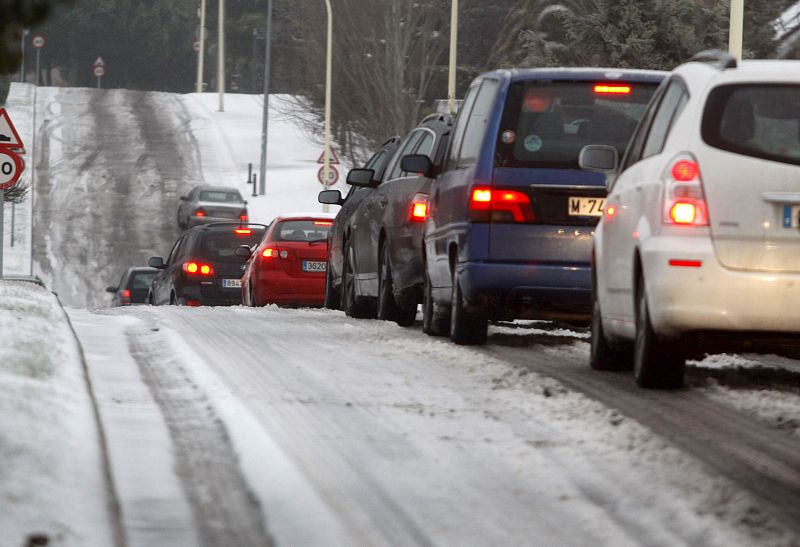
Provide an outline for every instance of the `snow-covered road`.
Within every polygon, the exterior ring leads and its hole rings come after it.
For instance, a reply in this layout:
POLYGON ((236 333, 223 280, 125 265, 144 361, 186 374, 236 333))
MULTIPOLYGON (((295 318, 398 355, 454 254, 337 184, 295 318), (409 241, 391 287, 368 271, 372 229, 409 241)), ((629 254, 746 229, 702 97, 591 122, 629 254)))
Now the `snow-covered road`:
MULTIPOLYGON (((636 422, 636 405, 589 399, 574 378, 561 383, 536 372, 538 364, 569 367, 586 350, 580 334, 536 328, 509 335, 506 327, 494 328, 493 343, 484 351, 458 347, 385 322, 352 320, 327 310, 140 308, 97 312, 70 311, 83 343, 109 439, 115 481, 138 472, 140 484, 147 484, 146 470, 124 455, 136 439, 114 431, 114 419, 160 408, 163 438, 152 449, 163 453, 146 469, 171 475, 162 502, 178 511, 206 546, 237 529, 239 545, 277 544, 464 545, 516 544, 583 545, 794 545, 798 526, 787 523, 748 481, 736 481, 697 450, 686 450, 686 442, 697 442, 697 427, 688 441, 677 439, 679 431, 636 422), (148 386, 149 397, 125 400, 108 379, 123 377, 148 386)), ((695 408, 698 422, 713 414, 743 420, 757 429, 749 439, 742 428, 730 441, 741 444, 770 435, 767 427, 692 390, 685 395, 663 394, 689 418, 695 408)), ((123 518, 141 502, 141 492, 119 485, 123 518)), ((591 376, 586 385, 624 392, 619 375, 591 376)), ((710 458, 720 455, 729 438, 709 435, 706 440, 710 458)), ((755 456, 749 465, 751 475, 771 478, 771 469, 755 456)), ((798 457, 783 463, 791 468, 783 490, 791 490, 798 470, 798 457)), ((782 433, 779 446, 800 447, 798 438, 782 433)))

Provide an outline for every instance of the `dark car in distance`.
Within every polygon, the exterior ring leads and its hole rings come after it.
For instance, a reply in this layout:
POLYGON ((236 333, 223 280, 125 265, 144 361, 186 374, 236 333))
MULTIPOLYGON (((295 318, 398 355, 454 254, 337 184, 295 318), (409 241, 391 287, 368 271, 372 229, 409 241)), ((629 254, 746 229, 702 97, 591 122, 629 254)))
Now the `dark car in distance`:
POLYGON ((179 237, 166 260, 161 257, 151 257, 148 265, 160 271, 153 280, 148 298, 149 303, 155 305, 167 304, 192 306, 211 305, 237 305, 242 303, 241 293, 242 279, 245 268, 245 259, 236 254, 236 249, 243 244, 252 247, 260 242, 266 230, 266 226, 260 224, 234 223, 215 223, 193 227, 179 237))
POLYGON ((113 294, 112 307, 132 305, 133 304, 146 304, 151 283, 158 271, 158 270, 148 267, 133 267, 127 269, 121 278, 117 286, 111 286, 107 287, 106 291, 113 294))
POLYGON ((247 201, 243 199, 238 190, 229 187, 204 185, 195 187, 185 196, 181 196, 177 212, 177 223, 180 228, 185 229, 201 224, 236 221, 244 222, 248 221, 247 201))
MULTIPOLYGON (((613 144, 622 155, 637 124, 666 73, 653 71, 573 68, 501 70, 483 74, 472 82, 456 120, 443 170, 431 187, 430 212, 425 228, 425 284, 423 310, 423 330, 430 335, 447 335, 458 344, 480 344, 486 342, 488 321, 524 318, 587 321, 591 314, 591 251, 594 229, 603 212, 606 190, 604 174, 580 170, 579 153, 587 144, 613 144)), ((416 169, 425 169, 425 162, 415 158, 416 169)))
POLYGON ((380 151, 376 152, 367 162, 363 168, 374 173, 367 179, 356 177, 352 178, 348 177, 349 190, 344 198, 338 190, 323 190, 319 195, 319 202, 328 204, 342 205, 334 220, 332 228, 328 237, 328 267, 326 275, 325 296, 325 307, 332 309, 341 309, 341 297, 342 277, 344 261, 344 242, 350 235, 349 230, 351 226, 350 222, 351 217, 363 200, 383 179, 387 165, 401 142, 401 137, 395 136, 385 142, 380 151))
MULTIPOLYGON (((433 179, 438 173, 452 125, 452 117, 442 114, 432 114, 426 118, 405 137, 387 167, 382 182, 362 200, 349 222, 348 235, 344 242, 344 259, 342 280, 342 307, 348 315, 356 317, 370 317, 376 306, 378 319, 391 320, 404 327, 413 324, 423 292, 423 223, 427 215, 429 189, 433 179), (409 155, 415 155, 428 161, 425 170, 409 169, 400 159, 409 155)), ((352 180, 359 178, 370 180, 372 170, 352 169, 347 177, 352 180)))

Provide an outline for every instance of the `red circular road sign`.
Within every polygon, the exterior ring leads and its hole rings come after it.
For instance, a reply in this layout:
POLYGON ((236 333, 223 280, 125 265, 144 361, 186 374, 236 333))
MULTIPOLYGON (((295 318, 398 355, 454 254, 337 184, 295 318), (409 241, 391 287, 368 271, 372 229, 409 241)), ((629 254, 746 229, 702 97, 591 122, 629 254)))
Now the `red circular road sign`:
POLYGON ((327 187, 335 185, 338 182, 339 176, 338 170, 332 165, 329 166, 328 180, 326 181, 324 176, 325 174, 325 166, 324 165, 319 169, 317 177, 319 181, 322 185, 327 187))
POLYGON ((44 47, 46 42, 45 38, 42 34, 38 34, 33 37, 32 42, 33 46, 38 49, 40 49, 44 47))
POLYGON ((101 65, 95 65, 93 68, 93 72, 96 77, 100 77, 104 76, 105 72, 105 67, 101 65))
POLYGON ((13 151, 0 149, 0 190, 6 190, 14 186, 18 181, 24 169, 24 164, 20 156, 13 151))

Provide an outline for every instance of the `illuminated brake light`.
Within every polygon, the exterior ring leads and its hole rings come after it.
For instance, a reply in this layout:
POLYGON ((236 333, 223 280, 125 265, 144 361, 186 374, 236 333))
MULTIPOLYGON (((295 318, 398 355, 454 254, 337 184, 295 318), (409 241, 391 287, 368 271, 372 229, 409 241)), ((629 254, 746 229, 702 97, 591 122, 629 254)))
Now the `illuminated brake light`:
POLYGON ((411 221, 422 222, 427 218, 428 212, 428 197, 424 194, 416 194, 412 200, 411 217, 411 221))
POLYGON ((669 265, 675 267, 702 267, 702 261, 698 260, 674 259, 669 259, 669 265))
POLYGON ((610 205, 605 208, 605 212, 608 217, 610 218, 615 216, 617 212, 617 208, 612 205, 610 205))
POLYGON ((527 194, 518 190, 479 188, 474 188, 471 195, 470 208, 473 212, 472 220, 480 222, 509 222, 518 223, 535 222, 536 218, 533 212, 531 200, 527 194))
POLYGON ((333 225, 333 221, 314 221, 313 224, 319 226, 331 226, 333 225))
POLYGON ((269 248, 264 249, 261 254, 263 258, 274 258, 278 256, 278 250, 273 248, 269 248))
POLYGON ((241 222, 247 222, 248 220, 248 216, 247 214, 243 212, 244 213, 240 214, 239 218, 241 222))
POLYGON ((205 211, 202 209, 197 209, 194 214, 194 216, 199 217, 205 217, 206 215, 205 211))
POLYGON ((709 226, 708 213, 699 164, 690 153, 684 152, 665 169, 664 178, 664 223, 685 226, 709 226))
POLYGON ((598 84, 594 86, 594 92, 598 94, 630 94, 632 91, 632 87, 628 85, 598 84))
POLYGON ((193 275, 210 276, 214 275, 214 270, 212 265, 208 264, 199 263, 194 261, 188 261, 190 262, 183 263, 182 266, 183 271, 189 274, 193 275))
POLYGON ((249 235, 253 234, 251 229, 243 228, 238 228, 233 231, 238 235, 249 235))
POLYGON ((128 289, 124 289, 121 294, 122 298, 124 298, 129 299, 131 295, 131 291, 128 289))

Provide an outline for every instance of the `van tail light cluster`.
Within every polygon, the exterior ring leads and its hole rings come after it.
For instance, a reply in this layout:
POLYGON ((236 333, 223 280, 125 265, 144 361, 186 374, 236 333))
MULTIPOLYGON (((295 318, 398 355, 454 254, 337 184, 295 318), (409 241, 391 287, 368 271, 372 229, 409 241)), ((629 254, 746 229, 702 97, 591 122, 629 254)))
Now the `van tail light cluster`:
POLYGON ((665 188, 663 222, 667 224, 694 226, 708 226, 708 214, 699 165, 694 157, 689 153, 683 153, 671 163, 665 176, 665 188))
POLYGON ((187 261, 182 264, 182 271, 190 276, 207 277, 212 277, 215 273, 213 266, 205 263, 194 261, 187 261))
POLYGON ((417 222, 422 222, 428 217, 429 207, 428 195, 419 193, 414 196, 411 205, 410 216, 410 220, 417 222))
POLYGON ((476 222, 534 223, 538 220, 534 214, 530 197, 525 192, 509 189, 501 189, 479 186, 473 188, 470 197, 470 210, 472 220, 476 222))
POLYGON ((195 210, 194 215, 196 217, 205 217, 206 215, 205 209, 199 208, 195 210))

